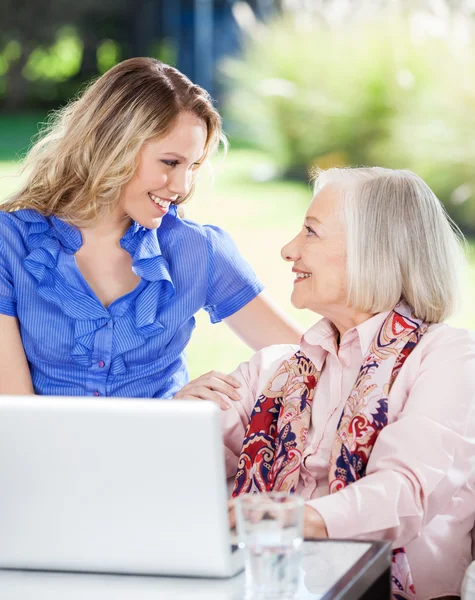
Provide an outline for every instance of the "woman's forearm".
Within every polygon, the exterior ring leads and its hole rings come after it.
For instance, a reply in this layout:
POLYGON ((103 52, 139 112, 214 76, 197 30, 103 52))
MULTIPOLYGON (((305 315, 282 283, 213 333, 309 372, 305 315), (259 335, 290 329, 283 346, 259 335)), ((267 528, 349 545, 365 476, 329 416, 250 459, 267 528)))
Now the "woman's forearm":
POLYGON ((226 324, 249 346, 256 351, 275 344, 299 344, 304 330, 273 301, 265 293, 261 293, 236 313, 225 319, 226 324))

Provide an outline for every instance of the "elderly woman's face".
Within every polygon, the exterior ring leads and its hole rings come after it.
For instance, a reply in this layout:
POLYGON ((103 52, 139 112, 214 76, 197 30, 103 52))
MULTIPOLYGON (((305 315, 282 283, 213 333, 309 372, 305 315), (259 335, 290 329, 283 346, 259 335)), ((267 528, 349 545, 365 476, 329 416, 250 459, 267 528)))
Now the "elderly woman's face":
POLYGON ((282 249, 282 256, 286 261, 293 262, 293 271, 296 275, 291 300, 295 308, 306 308, 323 315, 331 314, 332 310, 338 306, 346 306, 347 287, 346 282, 346 248, 344 232, 340 216, 340 193, 334 188, 326 186, 316 194, 308 208, 302 229, 298 235, 282 249))

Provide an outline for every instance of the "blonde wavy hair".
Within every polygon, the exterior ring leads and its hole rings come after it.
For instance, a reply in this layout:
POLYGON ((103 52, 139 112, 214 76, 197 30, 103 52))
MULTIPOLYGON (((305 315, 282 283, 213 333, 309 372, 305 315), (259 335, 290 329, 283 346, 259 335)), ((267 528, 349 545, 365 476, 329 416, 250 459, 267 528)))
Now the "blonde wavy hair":
MULTIPOLYGON (((180 113, 191 112, 206 124, 207 134, 204 159, 211 155, 221 143, 226 149, 227 143, 222 130, 222 121, 208 93, 176 69, 151 58, 132 58, 118 64, 88 86, 82 95, 54 113, 26 157, 23 170, 27 173, 26 183, 20 191, 0 206, 1 210, 10 212, 31 207, 46 216, 54 215, 76 226, 87 226, 109 212, 119 197, 123 186, 133 177, 138 164, 139 151, 146 140, 162 138, 170 132, 180 113)), ((194 192, 194 182, 189 194, 179 199, 177 204, 186 201, 194 192)))
POLYGON ((414 173, 406 170, 395 170, 377 167, 366 168, 334 168, 316 171, 313 175, 315 194, 327 185, 332 186, 343 195, 342 221, 346 232, 347 260, 348 305, 372 314, 391 310, 402 297, 413 309, 417 317, 432 323, 442 322, 452 315, 458 307, 460 296, 460 273, 465 264, 463 235, 447 214, 442 204, 424 181, 414 173))

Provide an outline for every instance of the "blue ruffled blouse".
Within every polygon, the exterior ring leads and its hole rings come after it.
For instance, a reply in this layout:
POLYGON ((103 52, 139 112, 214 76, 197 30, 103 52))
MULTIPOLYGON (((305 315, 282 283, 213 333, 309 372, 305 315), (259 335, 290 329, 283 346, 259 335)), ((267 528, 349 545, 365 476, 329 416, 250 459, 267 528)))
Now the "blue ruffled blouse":
POLYGON ((195 325, 194 313, 204 307, 214 324, 236 312, 262 291, 263 287, 247 262, 243 259, 229 235, 216 227, 178 218, 173 205, 157 230, 149 230, 134 222, 121 239, 121 246, 132 256, 134 273, 142 278, 137 287, 105 308, 86 282, 78 268, 74 256, 82 244, 82 236, 77 228, 53 216, 48 218, 31 209, 10 213, 0 212, 0 313, 18 317, 23 345, 28 360, 35 393, 43 395, 98 396, 165 398, 173 396, 188 380, 184 351, 195 325))

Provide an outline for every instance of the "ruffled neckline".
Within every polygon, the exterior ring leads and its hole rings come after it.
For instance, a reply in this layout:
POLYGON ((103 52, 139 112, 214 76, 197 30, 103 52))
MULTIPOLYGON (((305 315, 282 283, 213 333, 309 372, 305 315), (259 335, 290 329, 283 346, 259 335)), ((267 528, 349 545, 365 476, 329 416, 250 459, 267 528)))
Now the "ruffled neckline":
MULTIPOLYGON (((70 285, 58 268, 59 253, 75 254, 83 244, 82 235, 78 228, 54 216, 46 217, 31 208, 14 212, 17 218, 28 225, 27 241, 28 253, 23 262, 26 269, 36 280, 38 293, 46 300, 55 304, 67 315, 75 320, 75 343, 71 357, 80 365, 91 366, 95 332, 112 320, 111 314, 96 298, 70 285)), ((158 317, 159 309, 175 295, 175 289, 170 274, 167 262, 162 253, 156 230, 151 230, 133 222, 121 239, 121 247, 131 254, 133 272, 147 282, 123 316, 113 321, 115 332, 111 373, 116 374, 125 372, 126 368, 123 358, 124 353, 141 345, 151 336, 159 334, 164 328, 158 317)), ((160 226, 171 227, 177 215, 177 206, 171 206, 160 226)))

